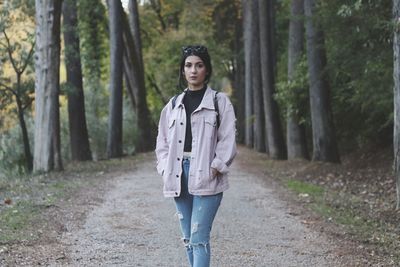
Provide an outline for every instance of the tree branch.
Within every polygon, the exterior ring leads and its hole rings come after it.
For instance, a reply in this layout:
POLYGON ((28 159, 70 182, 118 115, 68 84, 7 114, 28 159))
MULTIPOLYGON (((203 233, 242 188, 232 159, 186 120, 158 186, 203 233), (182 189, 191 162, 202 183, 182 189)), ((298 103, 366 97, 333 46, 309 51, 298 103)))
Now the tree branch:
POLYGON ((17 92, 13 89, 5 84, 1 82, 0 81, 0 86, 4 88, 6 92, 7 91, 8 91, 12 93, 13 95, 18 96, 17 92))
POLYGON ((10 40, 4 29, 3 31, 2 31, 5 37, 7 44, 7 50, 10 60, 15 71, 16 72, 18 73, 18 66, 17 68, 16 64, 12 55, 13 51, 11 49, 11 45, 10 40))
POLYGON ((25 70, 28 65, 30 60, 34 53, 35 41, 32 44, 32 46, 26 59, 24 64, 20 70, 20 74, 22 74, 25 70))

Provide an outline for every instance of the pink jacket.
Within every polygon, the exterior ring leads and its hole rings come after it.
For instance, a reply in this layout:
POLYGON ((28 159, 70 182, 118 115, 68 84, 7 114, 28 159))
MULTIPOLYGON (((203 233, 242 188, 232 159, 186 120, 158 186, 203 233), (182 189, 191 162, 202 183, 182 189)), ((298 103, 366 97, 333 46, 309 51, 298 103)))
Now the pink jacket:
MULTIPOLYGON (((228 179, 228 175, 229 167, 237 153, 235 138, 236 131, 235 126, 236 120, 232 104, 227 96, 222 93, 218 93, 217 96, 219 111, 220 125, 218 129, 217 124, 217 114, 214 107, 214 101, 215 91, 208 87, 199 106, 191 115, 191 125, 193 138, 190 165, 188 190, 190 194, 197 195, 213 195, 224 191, 229 188, 228 179), (217 169, 222 174, 212 180, 210 167, 217 169)), ((160 116, 156 148, 157 164, 157 171, 163 178, 164 185, 163 190, 165 197, 176 197, 180 195, 181 189, 181 180, 183 151, 186 128, 186 114, 182 101, 184 92, 177 97, 174 110, 172 107, 171 99, 163 109, 160 116)))

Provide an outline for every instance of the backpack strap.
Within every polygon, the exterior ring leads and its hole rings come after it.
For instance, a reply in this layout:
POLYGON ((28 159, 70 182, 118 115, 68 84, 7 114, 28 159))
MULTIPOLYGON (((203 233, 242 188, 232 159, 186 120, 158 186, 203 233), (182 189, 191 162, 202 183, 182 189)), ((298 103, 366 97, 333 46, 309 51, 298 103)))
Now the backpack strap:
POLYGON ((218 101, 217 97, 218 91, 216 91, 214 99, 214 106, 215 110, 217 113, 216 117, 217 119, 217 127, 218 129, 220 125, 220 121, 219 110, 218 101))
POLYGON ((178 94, 174 96, 172 100, 172 108, 173 110, 176 104, 177 97, 180 95, 178 94))

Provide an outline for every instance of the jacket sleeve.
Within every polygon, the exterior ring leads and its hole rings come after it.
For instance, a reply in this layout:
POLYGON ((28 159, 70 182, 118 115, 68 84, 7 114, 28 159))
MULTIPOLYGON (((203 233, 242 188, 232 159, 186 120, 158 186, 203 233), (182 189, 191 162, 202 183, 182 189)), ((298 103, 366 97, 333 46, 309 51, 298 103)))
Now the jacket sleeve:
POLYGON ((211 167, 214 168, 223 174, 228 173, 229 167, 233 161, 237 153, 236 142, 235 137, 236 139, 236 119, 233 106, 228 97, 220 92, 219 96, 220 95, 218 103, 220 120, 220 125, 217 132, 218 137, 216 146, 215 157, 211 164, 211 167))
POLYGON ((160 116, 158 127, 158 133, 156 143, 156 147, 155 151, 157 159, 157 172, 161 175, 162 175, 167 163, 168 151, 169 151, 168 138, 168 117, 170 102, 168 102, 168 103, 163 109, 160 116))

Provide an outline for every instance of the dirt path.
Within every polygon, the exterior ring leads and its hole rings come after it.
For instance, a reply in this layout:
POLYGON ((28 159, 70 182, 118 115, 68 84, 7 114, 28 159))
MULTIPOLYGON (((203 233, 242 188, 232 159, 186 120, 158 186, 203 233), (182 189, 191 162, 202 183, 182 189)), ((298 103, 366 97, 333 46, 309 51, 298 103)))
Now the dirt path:
MULTIPOLYGON (((83 227, 64 234, 61 243, 70 248, 67 254, 71 266, 188 266, 181 243, 178 223, 173 200, 163 198, 161 191, 161 179, 155 172, 153 155, 148 154, 146 159, 133 171, 115 178, 115 186, 105 194, 103 203, 88 214, 83 227)), ((231 171, 230 181, 231 187, 225 194, 212 231, 212 266, 232 267, 256 266, 343 266, 335 254, 338 246, 329 241, 327 237, 306 227, 297 216, 291 216, 293 212, 288 204, 280 200, 274 190, 268 187, 263 178, 246 171, 240 163, 241 157, 239 156, 231 171)))

